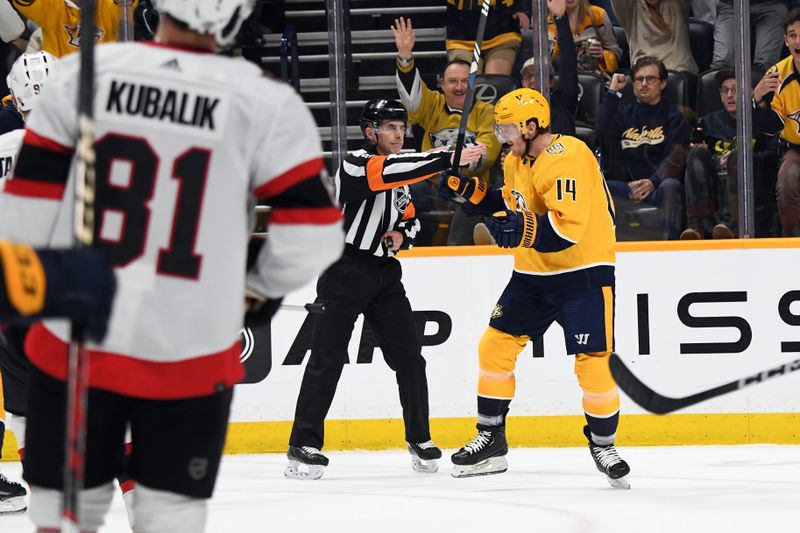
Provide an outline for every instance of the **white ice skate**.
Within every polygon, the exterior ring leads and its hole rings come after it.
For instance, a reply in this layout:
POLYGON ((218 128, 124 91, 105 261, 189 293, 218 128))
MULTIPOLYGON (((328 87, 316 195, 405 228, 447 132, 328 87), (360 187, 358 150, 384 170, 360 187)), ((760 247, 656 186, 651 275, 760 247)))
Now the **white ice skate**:
POLYGON ((508 464, 505 456, 497 456, 488 458, 475 464, 461 465, 454 465, 451 473, 452 477, 458 478, 482 476, 487 475, 498 474, 506 472, 508 468, 508 464))
POLYGON ((307 480, 319 480, 323 475, 325 467, 329 464, 328 458, 321 453, 318 449, 307 446, 289 446, 287 453, 289 461, 284 473, 286 478, 290 479, 307 480))
POLYGON ((442 457, 442 451, 430 440, 423 443, 407 443, 409 452, 412 460, 412 468, 415 472, 424 473, 435 473, 439 470, 437 460, 442 457))

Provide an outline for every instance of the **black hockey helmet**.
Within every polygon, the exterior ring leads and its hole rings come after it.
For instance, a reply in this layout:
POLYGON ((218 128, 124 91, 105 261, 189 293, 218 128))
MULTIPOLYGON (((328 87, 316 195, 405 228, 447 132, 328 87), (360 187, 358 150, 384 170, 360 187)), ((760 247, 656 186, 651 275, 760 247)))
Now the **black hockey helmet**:
POLYGON ((366 139, 365 131, 366 127, 377 129, 381 121, 394 119, 395 120, 401 120, 407 124, 408 120, 408 115, 406 110, 401 103, 395 100, 380 98, 373 98, 366 103, 362 111, 360 119, 360 125, 362 133, 366 139))

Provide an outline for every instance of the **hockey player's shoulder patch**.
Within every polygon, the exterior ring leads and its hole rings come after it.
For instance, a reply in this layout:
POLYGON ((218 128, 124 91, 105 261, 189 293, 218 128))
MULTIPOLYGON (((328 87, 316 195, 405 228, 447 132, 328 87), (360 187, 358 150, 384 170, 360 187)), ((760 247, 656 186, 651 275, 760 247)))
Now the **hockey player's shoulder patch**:
POLYGON ((556 155, 564 153, 566 150, 565 145, 560 142, 556 142, 558 143, 553 144, 547 148, 546 147, 546 152, 552 155, 556 155))

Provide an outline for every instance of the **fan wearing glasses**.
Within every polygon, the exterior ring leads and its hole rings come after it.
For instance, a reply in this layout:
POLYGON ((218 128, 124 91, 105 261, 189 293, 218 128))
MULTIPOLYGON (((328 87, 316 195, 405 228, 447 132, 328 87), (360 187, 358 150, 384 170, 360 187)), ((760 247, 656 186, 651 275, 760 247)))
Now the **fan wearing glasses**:
MULTIPOLYGON (((687 214, 687 228, 681 235, 681 239, 733 238, 737 235, 738 205, 737 137, 736 117, 737 113, 737 81, 733 69, 718 70, 714 77, 718 87, 722 108, 703 115, 700 119, 693 135, 688 158, 685 182, 687 214)), ((755 237, 777 236, 776 218, 777 210, 775 191, 779 162, 778 135, 783 127, 780 117, 768 106, 760 107, 754 104, 752 108, 753 184, 755 211, 755 237)), ((780 81, 777 71, 767 73, 752 90, 753 102, 760 102, 765 95, 778 88, 780 81)))
POLYGON ((682 114, 661 97, 667 85, 667 71, 662 61, 652 56, 644 56, 634 63, 631 73, 635 100, 626 104, 622 100, 622 91, 629 79, 621 73, 614 74, 598 110, 596 126, 602 137, 606 179, 615 201, 623 207, 626 201, 643 202, 660 207, 662 239, 678 239, 683 223, 683 178, 690 133, 689 125, 682 114))

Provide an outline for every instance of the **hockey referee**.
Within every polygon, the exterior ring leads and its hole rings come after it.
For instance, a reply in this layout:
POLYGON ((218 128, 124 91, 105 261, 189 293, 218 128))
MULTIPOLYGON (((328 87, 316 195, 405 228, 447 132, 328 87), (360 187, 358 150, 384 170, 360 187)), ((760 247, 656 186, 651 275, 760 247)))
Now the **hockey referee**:
MULTIPOLYGON (((406 110, 398 101, 372 98, 364 108, 359 122, 365 139, 364 148, 348 155, 343 161, 335 176, 336 195, 344 213, 346 238, 344 256, 322 274, 317 285, 317 301, 325 304, 327 312, 319 316, 315 325, 310 358, 306 367, 298 399, 287 456, 290 462, 285 473, 289 478, 320 479, 329 460, 320 453, 324 440, 324 421, 332 401, 344 366, 348 359, 347 349, 357 317, 362 314, 378 336, 381 349, 388 364, 396 373, 405 426, 405 436, 415 472, 435 472, 441 452, 430 439, 428 393, 424 361, 411 307, 402 283, 401 264, 393 257, 398 250, 410 248, 420 227, 407 185, 422 181, 450 167, 453 155, 448 151, 400 154, 409 124, 406 110)), ((463 149, 461 164, 477 161, 486 153, 483 145, 463 149)))

